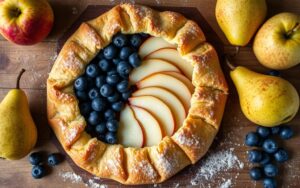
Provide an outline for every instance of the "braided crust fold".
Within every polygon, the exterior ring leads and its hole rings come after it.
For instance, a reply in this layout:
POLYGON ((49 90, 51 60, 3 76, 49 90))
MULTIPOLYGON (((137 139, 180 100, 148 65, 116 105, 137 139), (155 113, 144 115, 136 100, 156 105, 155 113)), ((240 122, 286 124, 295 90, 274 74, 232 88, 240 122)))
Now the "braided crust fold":
POLYGON ((47 82, 47 100, 48 118, 50 125, 64 149, 78 166, 99 177, 112 179, 125 184, 140 184, 159 183, 169 178, 188 165, 196 162, 206 153, 214 138, 219 128, 227 97, 227 85, 220 67, 217 54, 213 47, 205 41, 205 37, 202 31, 196 23, 187 19, 180 14, 168 11, 158 12, 147 7, 138 5, 124 4, 117 6, 100 16, 90 21, 83 23, 78 29, 67 41, 61 51, 49 75, 47 82), (189 113, 182 126, 172 137, 166 137, 156 146, 141 148, 125 148, 121 145, 108 145, 92 137, 84 131, 86 124, 84 117, 80 113, 78 103, 73 90, 73 81, 83 73, 87 64, 95 57, 98 52, 112 41, 112 37, 119 32, 127 34, 140 33, 147 33, 153 36, 160 37, 173 44, 177 45, 177 49, 181 56, 194 66, 192 82, 195 87, 195 92, 192 97, 189 113))

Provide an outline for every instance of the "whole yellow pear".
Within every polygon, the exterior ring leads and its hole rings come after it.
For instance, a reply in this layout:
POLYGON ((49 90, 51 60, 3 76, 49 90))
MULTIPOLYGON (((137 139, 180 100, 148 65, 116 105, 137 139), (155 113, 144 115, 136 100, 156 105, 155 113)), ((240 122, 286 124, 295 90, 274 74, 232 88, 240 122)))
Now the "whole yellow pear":
POLYGON ((243 46, 247 45, 258 28, 262 23, 266 17, 267 9, 266 0, 217 0, 215 11, 215 15, 218 23, 220 27, 224 33, 231 44, 238 46, 243 46))
POLYGON ((293 119, 297 112, 299 108, 299 96, 295 88, 287 81, 279 77, 271 76, 257 73, 250 70, 241 66, 239 66, 229 73, 235 85, 238 92, 240 104, 242 110, 245 116, 251 121, 259 125, 269 127, 276 126, 287 122, 293 119))
POLYGON ((36 127, 30 113, 28 102, 26 95, 23 90, 19 89, 19 80, 23 70, 19 75, 16 89, 11 89, 0 104, 0 157, 11 160, 16 160, 21 158, 27 155, 33 148, 36 142, 37 138, 37 132, 36 127))
POLYGON ((274 16, 265 22, 263 26, 258 31, 254 41, 253 48, 255 54, 260 63, 265 66, 269 68, 278 70, 285 69, 292 67, 300 63, 300 15, 292 13, 284 12, 286 13, 281 13, 274 16))

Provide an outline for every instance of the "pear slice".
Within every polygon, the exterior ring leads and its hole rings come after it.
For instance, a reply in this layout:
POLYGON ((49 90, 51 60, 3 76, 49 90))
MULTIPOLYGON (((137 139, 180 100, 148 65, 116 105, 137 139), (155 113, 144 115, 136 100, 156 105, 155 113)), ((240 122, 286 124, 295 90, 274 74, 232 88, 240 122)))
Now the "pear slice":
POLYGON ((145 140, 144 146, 151 146, 158 145, 162 139, 163 138, 162 129, 160 125, 156 119, 146 110, 142 108, 135 106, 131 106, 131 107, 134 112, 136 118, 140 123, 143 128, 144 132, 145 140))
POLYGON ((181 74, 177 72, 172 71, 168 71, 163 73, 174 77, 183 82, 189 89, 191 93, 194 93, 195 88, 191 81, 188 78, 181 74))
POLYGON ((140 47, 138 52, 141 58, 143 58, 150 54, 151 53, 159 49, 164 48, 175 48, 176 50, 176 45, 170 43, 164 40, 163 38, 159 37, 151 37, 149 38, 143 42, 143 43, 140 47))

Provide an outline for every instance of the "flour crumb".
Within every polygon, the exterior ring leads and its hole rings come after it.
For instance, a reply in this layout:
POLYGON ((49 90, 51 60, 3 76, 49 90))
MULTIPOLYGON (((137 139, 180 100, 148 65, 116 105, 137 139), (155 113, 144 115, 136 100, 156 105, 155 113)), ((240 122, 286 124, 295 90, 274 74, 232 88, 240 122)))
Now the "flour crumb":
POLYGON ((72 183, 78 183, 82 182, 82 177, 78 175, 73 172, 60 172, 59 175, 60 176, 63 178, 63 181, 70 181, 72 183))
POLYGON ((232 185, 232 181, 233 180, 229 179, 227 180, 220 185, 220 188, 230 188, 232 185))
POLYGON ((100 184, 96 182, 92 179, 89 179, 86 185, 87 187, 92 188, 107 188, 107 186, 105 185, 100 184))

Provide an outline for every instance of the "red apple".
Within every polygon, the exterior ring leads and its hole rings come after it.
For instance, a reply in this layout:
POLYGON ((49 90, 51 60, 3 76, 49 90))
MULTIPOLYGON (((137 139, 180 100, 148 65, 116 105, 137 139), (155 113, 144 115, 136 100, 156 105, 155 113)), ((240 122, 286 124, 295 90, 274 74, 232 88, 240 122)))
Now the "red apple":
POLYGON ((46 0, 0 0, 0 33, 8 40, 17 44, 24 45, 32 45, 37 43, 41 41, 48 35, 52 28, 54 19, 52 8, 46 0))

